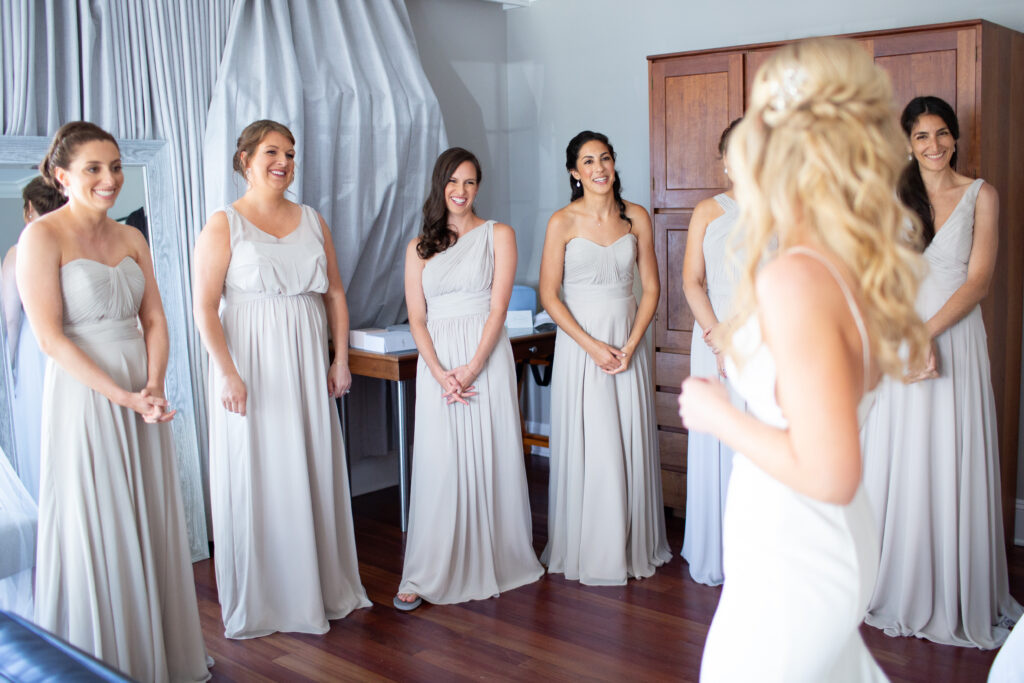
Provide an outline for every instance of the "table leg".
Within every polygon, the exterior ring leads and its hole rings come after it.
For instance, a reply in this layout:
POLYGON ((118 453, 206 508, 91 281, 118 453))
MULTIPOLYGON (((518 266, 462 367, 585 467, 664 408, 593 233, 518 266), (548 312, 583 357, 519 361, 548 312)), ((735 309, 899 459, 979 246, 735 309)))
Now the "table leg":
POLYGON ((406 400, 406 380, 399 380, 396 382, 398 407, 397 411, 399 444, 398 442, 400 489, 400 525, 402 533, 407 531, 408 513, 408 467, 409 461, 407 427, 406 400))

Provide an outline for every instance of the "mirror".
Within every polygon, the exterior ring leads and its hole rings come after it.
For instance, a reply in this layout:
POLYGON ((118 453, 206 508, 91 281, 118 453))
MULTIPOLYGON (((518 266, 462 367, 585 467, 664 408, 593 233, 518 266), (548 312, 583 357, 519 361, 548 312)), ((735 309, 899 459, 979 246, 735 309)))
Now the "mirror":
MULTIPOLYGON (((140 140, 118 140, 125 173, 125 182, 114 208, 108 214, 119 221, 145 227, 152 254, 154 269, 168 325, 170 351, 165 383, 167 399, 178 412, 172 423, 180 488, 193 562, 209 556, 197 427, 195 398, 192 390, 188 348, 188 319, 186 315, 186 284, 188 280, 188 263, 185 230, 178 219, 172 197, 173 189, 167 169, 171 166, 169 145, 164 141, 140 140), (138 223, 138 209, 142 209, 144 218, 138 223)), ((0 257, 16 242, 23 225, 20 187, 37 175, 35 168, 47 151, 51 139, 42 137, 0 136, 0 257)), ((16 465, 33 454, 18 452, 18 447, 34 443, 38 449, 38 439, 21 438, 15 402, 23 395, 41 394, 41 385, 35 393, 31 387, 21 386, 15 396, 16 379, 12 370, 12 350, 19 340, 9 339, 6 321, 0 315, 0 345, 3 361, 0 371, 0 446, 16 465)))

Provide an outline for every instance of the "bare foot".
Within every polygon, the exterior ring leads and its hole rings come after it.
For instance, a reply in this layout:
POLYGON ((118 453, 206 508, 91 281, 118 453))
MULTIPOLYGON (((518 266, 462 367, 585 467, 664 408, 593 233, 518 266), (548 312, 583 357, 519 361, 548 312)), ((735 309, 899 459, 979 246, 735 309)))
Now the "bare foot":
POLYGON ((408 603, 414 603, 419 596, 413 593, 400 593, 396 595, 400 601, 408 603))

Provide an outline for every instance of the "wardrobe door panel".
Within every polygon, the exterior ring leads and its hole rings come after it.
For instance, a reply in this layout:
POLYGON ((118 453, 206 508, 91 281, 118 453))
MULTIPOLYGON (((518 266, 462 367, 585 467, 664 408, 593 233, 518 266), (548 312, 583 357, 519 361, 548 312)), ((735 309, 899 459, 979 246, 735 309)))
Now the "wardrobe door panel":
POLYGON ((693 207, 708 189, 725 187, 726 181, 718 156, 717 142, 721 132, 732 120, 743 113, 743 54, 738 52, 730 54, 701 55, 653 63, 651 69, 652 198, 655 207, 693 207))
POLYGON ((683 293, 682 282, 682 267, 687 235, 687 230, 692 211, 687 210, 667 213, 655 213, 655 245, 661 283, 661 291, 655 328, 655 344, 658 350, 689 354, 694 318, 683 293))

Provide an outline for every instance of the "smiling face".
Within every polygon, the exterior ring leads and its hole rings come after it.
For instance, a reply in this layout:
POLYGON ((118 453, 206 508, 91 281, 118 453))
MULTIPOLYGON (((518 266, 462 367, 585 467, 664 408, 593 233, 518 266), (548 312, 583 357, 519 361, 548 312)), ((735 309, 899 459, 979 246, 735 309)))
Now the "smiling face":
POLYGON ((448 180, 444 192, 446 208, 450 216, 454 217, 467 215, 473 212, 473 204, 478 191, 478 180, 476 168, 472 162, 468 160, 461 163, 448 180))
POLYGON ((922 169, 938 171, 948 168, 957 144, 948 126, 940 116, 933 114, 922 114, 915 122, 910 133, 910 143, 913 155, 922 169))
POLYGON ((295 161, 295 151, 294 146, 288 138, 279 132, 271 131, 263 138, 250 158, 245 158, 245 177, 252 187, 267 187, 283 192, 291 183, 294 177, 295 161))
POLYGON ((603 194, 611 191, 615 180, 615 163, 608 146, 598 140, 591 140, 582 145, 579 151, 575 169, 571 170, 571 175, 582 183, 582 188, 586 191, 603 194))
POLYGON ((67 168, 55 168, 56 179, 64 188, 70 201, 99 210, 106 211, 113 207, 124 181, 120 153, 116 144, 106 140, 94 140, 80 144, 75 151, 67 168))

